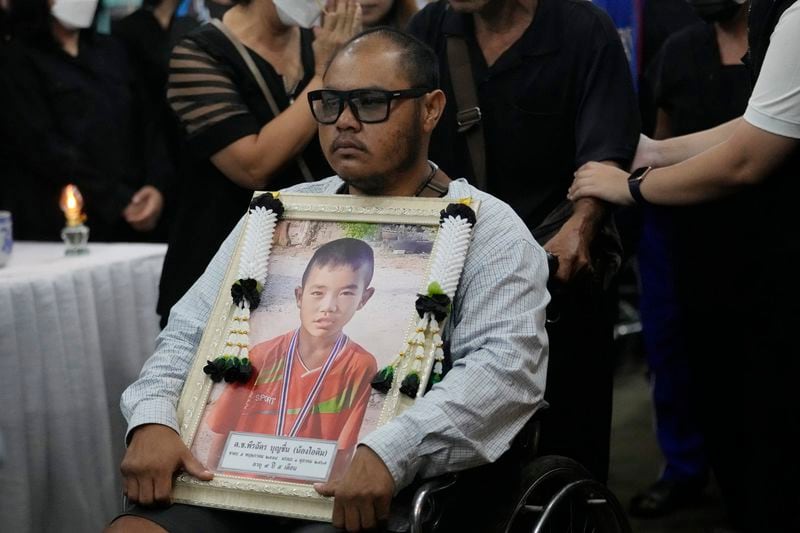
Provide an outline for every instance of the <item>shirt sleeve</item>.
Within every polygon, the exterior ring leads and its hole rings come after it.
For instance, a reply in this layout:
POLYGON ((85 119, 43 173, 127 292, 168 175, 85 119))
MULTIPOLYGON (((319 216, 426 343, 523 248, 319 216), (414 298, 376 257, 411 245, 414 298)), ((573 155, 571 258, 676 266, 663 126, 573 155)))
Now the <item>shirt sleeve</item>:
POLYGON ((784 12, 771 36, 766 56, 743 118, 754 126, 771 133, 800 140, 800 53, 800 3, 796 3, 784 12))
POLYGON ((196 157, 207 158, 240 138, 260 132, 260 125, 243 100, 235 83, 230 68, 213 57, 188 38, 180 42, 173 51, 170 59, 167 100, 187 133, 187 141, 196 157))
POLYGON ((125 390, 121 399, 121 409, 128 423, 127 439, 129 440, 131 431, 140 425, 153 423, 162 424, 179 431, 176 409, 181 392, 226 273, 243 225, 241 220, 224 242, 203 274, 171 310, 168 324, 157 338, 155 352, 146 362, 138 379, 125 390))
POLYGON ((582 67, 584 74, 576 119, 576 168, 590 161, 611 160, 626 166, 634 156, 640 132, 640 115, 629 66, 620 38, 609 17, 600 11, 587 46, 589 55, 582 67))
POLYGON ((387 466, 395 481, 397 490, 407 486, 416 476, 431 477, 495 461, 509 448, 513 439, 536 410, 542 404, 547 366, 547 340, 545 328, 545 310, 549 297, 546 290, 547 268, 544 252, 534 241, 521 221, 508 209, 480 212, 454 306, 452 327, 447 327, 454 364, 443 380, 399 416, 367 435, 361 442, 376 452, 387 466))

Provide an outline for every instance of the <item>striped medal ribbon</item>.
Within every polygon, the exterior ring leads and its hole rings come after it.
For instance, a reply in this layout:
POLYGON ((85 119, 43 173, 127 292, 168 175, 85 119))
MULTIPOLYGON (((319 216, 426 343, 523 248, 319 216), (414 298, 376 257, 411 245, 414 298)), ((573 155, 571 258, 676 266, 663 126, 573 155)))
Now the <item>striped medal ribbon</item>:
MULTIPOLYGON (((286 436, 294 437, 312 409, 312 405, 321 388, 323 382, 331 368, 336 358, 343 348, 347 341, 347 335, 340 334, 320 371, 319 375, 297 417, 290 431, 286 436)), ((288 409, 288 400, 289 384, 299 336, 299 328, 294 334, 290 342, 287 352, 278 416, 276 427, 276 436, 283 436, 286 416, 288 409)))

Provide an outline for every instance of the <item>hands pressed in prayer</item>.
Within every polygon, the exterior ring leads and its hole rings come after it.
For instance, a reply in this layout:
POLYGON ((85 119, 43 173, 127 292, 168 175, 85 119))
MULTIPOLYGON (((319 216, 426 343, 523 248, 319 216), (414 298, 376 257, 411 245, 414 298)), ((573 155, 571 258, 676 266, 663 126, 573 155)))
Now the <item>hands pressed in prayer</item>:
POLYGON ((368 447, 363 445, 358 447, 352 461, 343 478, 323 484, 315 484, 314 488, 323 496, 334 497, 333 526, 352 532, 372 529, 388 518, 391 501, 394 494, 395 483, 387 467, 378 455, 368 447))
POLYGON ((137 231, 143 232, 153 230, 156 226, 161 214, 164 204, 164 199, 162 193, 153 186, 147 185, 141 188, 135 193, 130 202, 123 211, 123 216, 130 226, 137 231))

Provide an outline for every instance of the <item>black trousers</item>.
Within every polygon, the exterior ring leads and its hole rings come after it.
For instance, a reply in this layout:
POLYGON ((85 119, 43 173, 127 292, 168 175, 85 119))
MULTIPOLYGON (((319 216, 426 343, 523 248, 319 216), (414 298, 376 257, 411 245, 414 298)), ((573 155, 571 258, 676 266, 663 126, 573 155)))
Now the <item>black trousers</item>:
POLYGON ((553 298, 548 314, 549 359, 545 397, 550 406, 541 417, 540 455, 562 455, 575 460, 587 468, 598 481, 606 483, 608 475, 613 383, 613 324, 615 313, 612 300, 595 279, 587 276, 565 288, 554 287, 551 291, 553 298))

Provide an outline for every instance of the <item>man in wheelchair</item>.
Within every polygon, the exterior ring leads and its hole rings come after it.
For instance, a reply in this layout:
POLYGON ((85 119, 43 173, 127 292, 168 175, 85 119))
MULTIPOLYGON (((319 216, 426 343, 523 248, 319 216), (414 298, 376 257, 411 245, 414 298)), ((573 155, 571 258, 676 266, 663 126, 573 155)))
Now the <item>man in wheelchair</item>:
MULTIPOLYGON (((145 365, 139 379, 124 392, 121 405, 129 424, 127 452, 121 466, 125 494, 133 506, 110 524, 108 531, 159 531, 182 532, 255 530, 264 531, 360 531, 382 527, 403 507, 392 500, 414 481, 470 469, 478 478, 482 471, 473 469, 500 459, 543 402, 547 361, 545 311, 549 298, 546 288, 548 269, 545 253, 510 206, 460 180, 452 180, 427 159, 428 141, 445 105, 445 96, 438 88, 439 70, 434 52, 414 38, 391 29, 376 29, 359 34, 334 56, 323 79, 324 89, 308 95, 324 152, 337 176, 293 187, 293 191, 326 194, 471 197, 480 201, 478 218, 445 335, 453 362, 448 374, 408 410, 362 439, 344 476, 315 487, 320 494, 334 498, 333 527, 265 516, 170 503, 173 474, 180 469, 204 481, 213 476, 189 451, 178 434, 176 404, 220 286, 242 223, 232 232, 197 283, 171 311, 169 323, 159 337, 156 352, 145 365)), ((504 457, 515 470, 521 469, 511 454, 504 457)))

